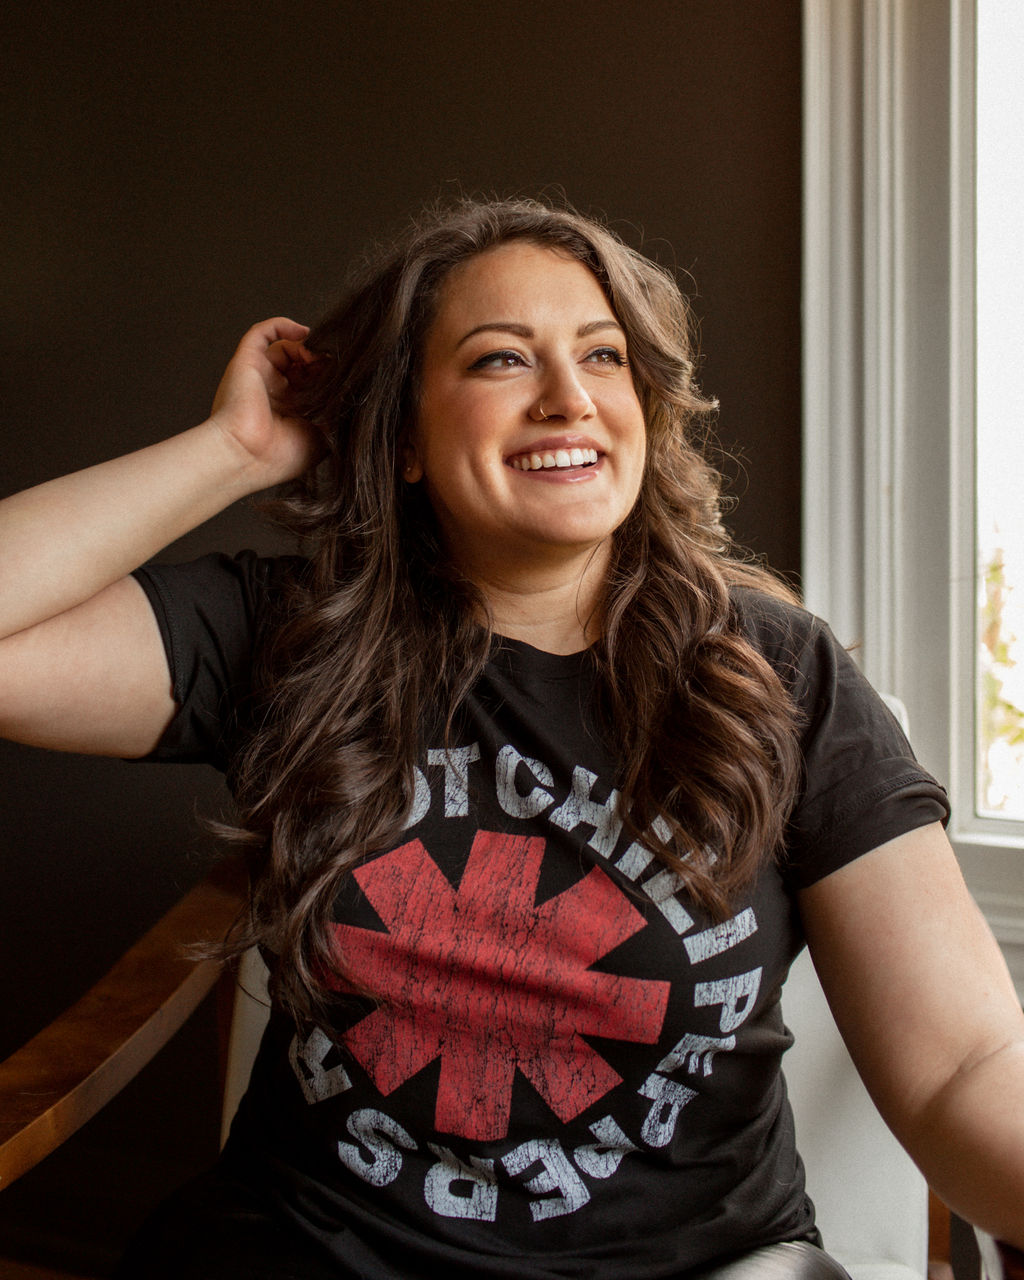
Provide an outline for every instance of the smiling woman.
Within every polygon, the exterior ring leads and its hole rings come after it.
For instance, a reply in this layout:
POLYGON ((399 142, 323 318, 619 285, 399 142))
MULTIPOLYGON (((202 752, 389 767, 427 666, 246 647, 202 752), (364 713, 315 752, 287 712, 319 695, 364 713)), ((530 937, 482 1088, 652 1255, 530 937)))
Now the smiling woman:
POLYGON ((537 641, 542 638, 515 603, 535 589, 543 589, 552 606, 544 620, 545 646, 568 652, 585 647, 589 637, 579 619, 591 619, 609 561, 611 534, 622 524, 637 500, 644 466, 645 434, 643 415, 628 363, 626 337, 593 273, 575 258, 528 242, 513 242, 487 251, 453 271, 446 282, 424 346, 417 417, 406 448, 406 480, 424 479, 450 557, 489 599, 495 626, 504 634, 537 641), (558 607, 559 594, 573 607, 558 607))
POLYGON ((458 205, 426 217, 354 284, 345 302, 313 330, 278 317, 248 331, 225 373, 208 420, 179 437, 0 503, 0 730, 47 746, 215 763, 227 771, 238 805, 233 838, 248 860, 251 900, 228 951, 259 943, 269 961, 273 1017, 219 1165, 157 1214, 123 1264, 130 1280, 278 1277, 673 1277, 752 1265, 804 1279, 843 1275, 823 1249, 804 1188, 779 1061, 789 1042, 778 996, 806 935, 849 1044, 886 1117, 950 1202, 1014 1239, 1024 1194, 1024 1021, 994 947, 969 903, 941 831, 945 798, 826 626, 800 609, 773 578, 734 555, 721 524, 716 477, 693 440, 708 405, 694 384, 687 307, 673 280, 590 219, 529 201, 458 205), (156 550, 236 497, 285 482, 278 512, 306 541, 306 558, 207 557, 188 566, 142 565, 156 550), (940 980, 956 954, 957 989, 940 980))

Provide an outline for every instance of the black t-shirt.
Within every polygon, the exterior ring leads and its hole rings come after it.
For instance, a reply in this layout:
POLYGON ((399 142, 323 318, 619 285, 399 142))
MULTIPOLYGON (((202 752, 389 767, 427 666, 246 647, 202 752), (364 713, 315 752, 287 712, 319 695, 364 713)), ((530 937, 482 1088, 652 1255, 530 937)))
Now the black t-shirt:
MULTIPOLYGON (((680 878, 623 833, 615 805, 619 762, 593 723, 588 655, 551 655, 500 637, 464 708, 453 746, 430 745, 419 764, 414 809, 400 845, 360 864, 336 901, 333 927, 347 967, 377 998, 343 992, 335 1024, 305 1035, 274 1013, 225 1156, 271 1194, 286 1215, 335 1253, 342 1276, 664 1277, 758 1245, 804 1236, 814 1229, 779 1062, 791 1039, 782 1019, 780 989, 802 939, 794 892, 900 833, 946 816, 945 793, 918 767, 896 723, 823 624, 811 615, 747 590, 735 599, 747 635, 781 675, 802 711, 805 778, 784 857, 765 868, 725 922, 711 922, 688 900, 680 878)), ((164 759, 205 759, 227 768, 244 738, 251 652, 287 563, 242 556, 139 571, 164 635, 180 710, 157 754, 164 759)))

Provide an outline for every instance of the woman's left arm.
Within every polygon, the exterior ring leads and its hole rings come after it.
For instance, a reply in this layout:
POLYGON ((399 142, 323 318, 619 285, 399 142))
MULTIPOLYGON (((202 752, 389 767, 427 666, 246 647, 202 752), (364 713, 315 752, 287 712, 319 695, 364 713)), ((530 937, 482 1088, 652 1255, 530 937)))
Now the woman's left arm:
POLYGON ((952 850, 940 824, 932 824, 892 840, 800 892, 800 908, 811 953, 841 1033, 875 1103, 939 1196, 963 1217, 1018 1248, 1024 1248, 1024 1015, 995 940, 965 886, 952 850))

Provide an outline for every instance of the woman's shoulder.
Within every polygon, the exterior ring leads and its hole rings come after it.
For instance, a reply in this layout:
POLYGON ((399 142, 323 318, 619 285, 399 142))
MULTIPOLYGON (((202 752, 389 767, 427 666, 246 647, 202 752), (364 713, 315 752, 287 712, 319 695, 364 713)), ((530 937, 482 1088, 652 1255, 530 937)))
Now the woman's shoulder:
POLYGON ((858 696, 875 699, 849 652, 835 637, 827 622, 793 600, 756 587, 741 585, 730 590, 733 626, 771 666, 798 706, 805 708, 818 704, 840 685, 858 691, 858 696))
POLYGON ((196 653, 236 653, 240 661, 252 652, 253 644, 276 628, 287 614, 308 570, 308 562, 297 556, 263 556, 249 550, 234 554, 212 553, 181 563, 149 563, 133 574, 150 600, 173 665, 192 662, 196 653))
POLYGON ((170 595, 187 598, 196 602, 223 603, 225 596, 236 596, 252 604, 260 604, 267 598, 276 597, 292 583, 301 582, 308 571, 308 561, 299 556, 289 555, 265 556, 251 550, 245 550, 232 554, 218 552, 208 553, 190 561, 173 563, 153 562, 143 566, 133 574, 150 592, 166 598, 170 595))
POLYGON ((773 654, 793 656, 816 644, 822 636, 830 636, 827 624, 800 604, 784 588, 777 594, 768 589, 746 585, 735 585, 730 588, 730 602, 734 624, 770 661, 773 654))

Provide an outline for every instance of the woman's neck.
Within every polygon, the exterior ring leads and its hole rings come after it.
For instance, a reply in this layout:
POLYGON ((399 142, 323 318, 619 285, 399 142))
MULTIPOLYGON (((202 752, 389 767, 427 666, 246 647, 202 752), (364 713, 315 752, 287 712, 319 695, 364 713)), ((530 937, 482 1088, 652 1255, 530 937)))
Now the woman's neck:
POLYGON ((515 566, 511 572, 509 565, 490 566, 484 571, 478 565, 471 578, 489 605, 493 627, 498 634, 527 643, 540 650, 556 654, 574 653, 589 647, 600 635, 599 603, 609 556, 606 545, 587 551, 585 558, 560 564, 515 566))

